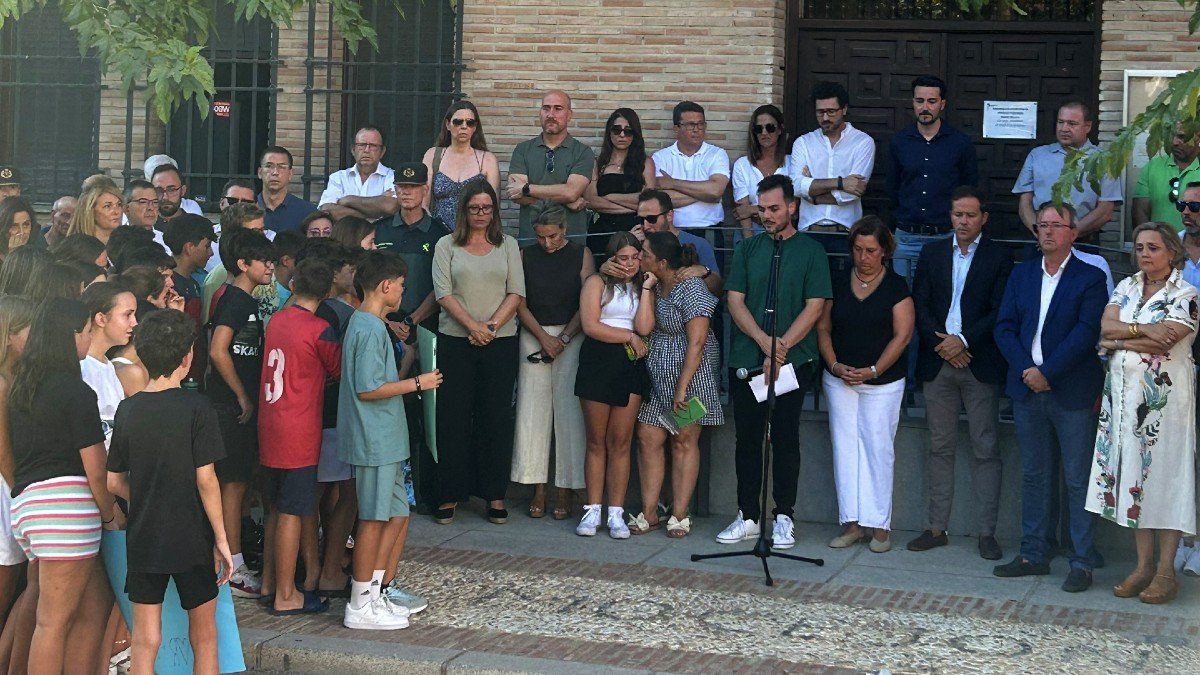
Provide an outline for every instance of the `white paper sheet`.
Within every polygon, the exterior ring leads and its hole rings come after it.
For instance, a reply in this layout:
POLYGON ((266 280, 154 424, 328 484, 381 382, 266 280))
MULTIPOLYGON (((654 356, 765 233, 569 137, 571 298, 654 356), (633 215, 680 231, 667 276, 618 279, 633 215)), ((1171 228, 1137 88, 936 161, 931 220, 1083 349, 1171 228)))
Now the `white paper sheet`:
MULTIPOLYGON (((776 397, 785 394, 800 388, 793 365, 789 363, 780 368, 775 383, 776 397)), ((761 403, 766 401, 768 393, 765 372, 754 377, 748 382, 757 401, 761 403)))

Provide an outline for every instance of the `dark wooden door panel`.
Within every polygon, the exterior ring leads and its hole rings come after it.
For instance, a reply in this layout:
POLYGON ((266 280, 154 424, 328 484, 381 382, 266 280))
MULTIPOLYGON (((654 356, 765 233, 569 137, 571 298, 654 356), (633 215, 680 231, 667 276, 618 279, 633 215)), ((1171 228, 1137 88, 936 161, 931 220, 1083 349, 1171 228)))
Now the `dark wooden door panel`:
POLYGON ((851 95, 850 122, 872 135, 876 143, 876 164, 864 205, 867 211, 886 215, 889 207, 885 189, 888 169, 888 146, 895 131, 912 124, 911 81, 920 74, 934 74, 946 80, 950 91, 946 119, 975 139, 980 167, 980 184, 991 197, 993 231, 998 234, 1018 234, 1023 231, 1016 214, 1016 198, 1010 193, 1028 151, 1036 145, 1053 142, 1056 107, 1067 100, 1081 100, 1095 107, 1097 95, 1094 33, 1086 25, 1075 31, 1031 29, 1025 32, 887 30, 884 22, 880 30, 842 29, 823 26, 807 29, 801 21, 796 42, 798 71, 791 78, 795 90, 792 128, 803 134, 816 126, 809 94, 813 83, 826 79, 844 84, 851 95), (1035 141, 987 139, 982 138, 982 110, 985 100, 1038 101, 1038 137, 1035 141))

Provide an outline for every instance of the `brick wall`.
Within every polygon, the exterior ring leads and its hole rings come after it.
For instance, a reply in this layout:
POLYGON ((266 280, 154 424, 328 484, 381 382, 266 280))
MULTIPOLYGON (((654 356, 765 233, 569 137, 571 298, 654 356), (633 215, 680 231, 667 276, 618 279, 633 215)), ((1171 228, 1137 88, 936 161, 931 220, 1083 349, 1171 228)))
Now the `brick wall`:
MULTIPOLYGON (((119 182, 123 182, 122 172, 125 168, 128 98, 122 91, 118 77, 111 75, 103 78, 100 105, 98 163, 100 168, 119 182)), ((135 88, 133 99, 133 122, 131 130, 132 141, 130 167, 140 178, 142 165, 147 155, 162 152, 165 128, 152 111, 148 115, 143 90, 135 88), (146 152, 148 146, 151 152, 146 152)))
POLYGON ((495 0, 491 2, 464 2, 463 93, 479 107, 491 148, 498 156, 504 178, 514 144, 540 133, 537 114, 541 93, 550 88, 562 88, 573 96, 574 116, 571 133, 598 150, 604 121, 614 108, 627 106, 640 113, 650 153, 674 141, 670 111, 679 100, 692 99, 707 108, 708 140, 728 150, 732 159, 744 154, 749 113, 758 105, 771 102, 783 105, 784 1, 778 0, 565 0, 533 6, 520 0, 495 0))

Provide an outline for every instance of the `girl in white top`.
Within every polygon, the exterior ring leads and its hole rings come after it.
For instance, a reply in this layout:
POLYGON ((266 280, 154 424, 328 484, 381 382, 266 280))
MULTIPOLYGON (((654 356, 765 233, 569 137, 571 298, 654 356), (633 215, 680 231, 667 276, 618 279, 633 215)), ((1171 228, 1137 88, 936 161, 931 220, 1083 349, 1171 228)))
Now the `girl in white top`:
POLYGON ((107 357, 107 353, 111 348, 128 344, 137 323, 135 314, 137 305, 135 295, 112 282, 90 284, 80 299, 87 306, 92 319, 89 329, 92 333, 92 341, 87 355, 80 364, 84 381, 96 392, 101 420, 104 426, 106 450, 110 442, 117 408, 125 396, 125 391, 112 363, 107 357))
POLYGON ((757 107, 751 116, 747 154, 736 161, 732 170, 732 188, 741 238, 747 238, 763 229, 751 219, 757 214, 757 185, 767 176, 775 174, 790 175, 792 163, 788 148, 788 137, 784 127, 782 112, 775 106, 770 104, 757 107))
POLYGON ((640 242, 629 232, 618 232, 609 239, 606 253, 620 271, 618 276, 594 275, 586 279, 581 293, 580 312, 581 325, 586 338, 580 350, 575 392, 583 409, 586 434, 585 469, 586 511, 575 532, 582 536, 594 536, 600 523, 604 503, 608 504, 607 524, 610 536, 619 539, 627 538, 631 532, 624 519, 623 505, 629 476, 632 436, 646 381, 643 360, 648 350, 643 338, 653 329, 653 305, 639 303, 641 278, 639 270, 640 242))

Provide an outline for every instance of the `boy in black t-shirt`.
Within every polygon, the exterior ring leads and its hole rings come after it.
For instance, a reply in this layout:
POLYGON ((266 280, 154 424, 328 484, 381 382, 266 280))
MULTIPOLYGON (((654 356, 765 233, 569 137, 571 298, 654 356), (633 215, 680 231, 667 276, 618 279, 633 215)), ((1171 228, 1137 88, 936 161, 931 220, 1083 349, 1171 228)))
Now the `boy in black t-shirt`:
POLYGON ((241 505, 258 464, 257 426, 255 412, 262 367, 263 326, 259 319, 258 302, 251 294, 257 286, 272 283, 275 253, 272 245, 260 230, 234 229, 222 239, 223 263, 230 279, 213 313, 209 358, 212 366, 207 381, 207 392, 214 404, 227 457, 217 464, 225 523, 234 562, 231 590, 237 597, 258 598, 262 583, 246 566, 241 550, 241 505))
POLYGON ((191 319, 177 310, 162 310, 150 313, 140 325, 134 343, 151 380, 145 389, 120 403, 107 464, 109 490, 129 501, 127 545, 128 569, 125 588, 133 605, 132 665, 136 671, 150 672, 160 647, 162 603, 168 582, 174 578, 182 608, 188 612, 190 638, 197 672, 218 672, 215 610, 218 585, 228 582, 233 568, 222 515, 221 494, 214 466, 224 455, 217 419, 210 403, 202 395, 180 389, 192 363, 191 351, 196 329, 191 319), (214 571, 214 559, 222 566, 219 579, 214 571))

